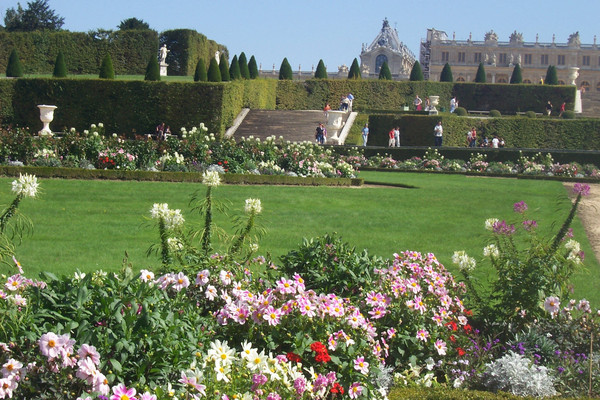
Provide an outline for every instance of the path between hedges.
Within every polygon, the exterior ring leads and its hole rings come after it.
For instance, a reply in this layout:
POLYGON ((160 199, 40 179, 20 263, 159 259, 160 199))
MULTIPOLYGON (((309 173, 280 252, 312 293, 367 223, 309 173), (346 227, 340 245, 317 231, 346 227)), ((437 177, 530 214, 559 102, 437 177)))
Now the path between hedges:
MULTIPOLYGON (((590 184, 590 191, 588 196, 582 197, 578 209, 578 215, 583 225, 591 246, 598 260, 600 260, 600 184, 590 184)), ((567 182, 563 184, 569 192, 569 195, 573 200, 575 197, 572 192, 573 183, 567 182)))

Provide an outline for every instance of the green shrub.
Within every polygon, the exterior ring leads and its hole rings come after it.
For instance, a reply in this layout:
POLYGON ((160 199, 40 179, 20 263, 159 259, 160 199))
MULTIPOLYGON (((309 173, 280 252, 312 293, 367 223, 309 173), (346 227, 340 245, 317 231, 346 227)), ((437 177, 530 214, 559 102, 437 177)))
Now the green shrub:
POLYGON ((558 79, 556 67, 552 65, 549 65, 547 71, 545 79, 544 84, 549 85, 558 85, 558 79))
POLYGON ((229 70, 229 74, 230 80, 237 80, 241 79, 242 75, 241 77, 240 67, 237 55, 234 55, 229 70))
POLYGON ((463 107, 457 107, 455 110, 454 114, 456 114, 458 116, 467 116, 468 114, 467 110, 463 107))
POLYGON ((420 61, 415 61, 415 63, 412 68, 411 71, 409 80, 412 81, 423 81, 424 77, 421 66, 419 62, 420 61))
POLYGON ((441 72, 440 78, 440 82, 453 82, 453 76, 451 68, 449 64, 450 63, 446 63, 443 68, 441 72))
POLYGON ((500 117, 501 115, 500 111, 493 109, 495 110, 490 110, 489 115, 491 117, 500 117))
POLYGON ((221 82, 222 80, 220 69, 217 60, 213 57, 211 59, 207 74, 207 78, 209 82, 221 82))
POLYGON ((328 77, 327 73, 326 68, 322 59, 320 59, 317 66, 314 77, 317 79, 327 79, 328 77))
MULTIPOLYGON (((193 75, 198 59, 202 58, 208 66, 210 59, 215 57, 216 50, 223 54, 228 58, 228 53, 225 47, 212 40, 210 40, 204 35, 189 29, 177 29, 163 32, 160 37, 160 44, 166 44, 170 51, 169 55, 169 59, 178 60, 169 64, 168 71, 168 75, 181 75, 179 76, 193 75)), ((154 49, 153 54, 157 52, 158 44, 154 49)))
POLYGON ((379 79, 382 80, 392 80, 392 75, 387 62, 386 60, 381 67, 379 75, 379 79))
POLYGON ((481 61, 480 63, 477 70, 475 80, 476 83, 486 83, 487 77, 486 79, 486 74, 484 65, 481 61))
POLYGON ((218 64, 221 75, 222 82, 223 81, 229 81, 230 79, 229 68, 228 59, 225 54, 226 53, 221 53, 220 57, 219 64, 218 64))
POLYGON ((194 75, 194 81, 197 82, 205 82, 208 80, 207 73, 207 69, 204 60, 200 58, 197 63, 194 75))
POLYGON ((279 80, 292 80, 293 78, 293 74, 291 66, 287 58, 284 58, 281 64, 279 74, 279 80))
POLYGON ((255 79, 259 77, 259 73, 257 63, 255 58, 253 54, 250 59, 248 63, 249 73, 250 75, 250 79, 255 79))
POLYGON ((247 58, 244 52, 242 52, 239 57, 238 60, 239 67, 241 76, 241 78, 246 79, 250 79, 250 74, 248 62, 247 58))
POLYGON ((23 69, 16 49, 13 49, 10 54, 6 70, 6 77, 23 77, 23 69))
POLYGON ((112 61, 110 54, 107 53, 103 59, 100 67, 99 78, 104 79, 114 79, 115 77, 112 61))
POLYGON ((64 55, 61 50, 61 52, 59 52, 56 59, 53 73, 53 77, 58 78, 63 78, 67 77, 67 68, 64 55))
POLYGON ((535 112, 533 111, 527 111, 525 114, 526 117, 531 118, 536 118, 537 116, 535 112))
POLYGON ((312 289, 319 293, 335 293, 342 297, 356 297, 367 291, 372 282, 371 271, 385 265, 382 259, 369 256, 366 250, 359 252, 335 234, 327 235, 311 239, 304 239, 302 244, 297 250, 293 250, 280 258, 282 263, 280 270, 286 275, 291 276, 295 273, 300 274, 307 283, 306 289, 312 289))
POLYGON ((576 116, 575 112, 570 110, 566 110, 568 111, 563 112, 562 118, 567 119, 574 119, 576 116))
POLYGON ((522 83, 522 73, 521 68, 519 64, 516 64, 513 70, 510 81, 511 84, 518 84, 522 83))
POLYGON ((161 79, 160 73, 160 69, 157 58, 154 56, 150 58, 150 59, 147 66, 144 80, 149 81, 160 81, 161 79))
POLYGON ((361 74, 360 67, 356 58, 355 57, 351 65, 348 75, 348 79, 359 79, 361 78, 361 74))

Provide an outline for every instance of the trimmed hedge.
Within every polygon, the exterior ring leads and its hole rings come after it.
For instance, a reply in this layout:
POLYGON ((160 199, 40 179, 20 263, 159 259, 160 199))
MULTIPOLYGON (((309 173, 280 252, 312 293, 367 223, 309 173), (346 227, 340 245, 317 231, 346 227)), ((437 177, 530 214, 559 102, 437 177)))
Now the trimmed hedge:
MULTIPOLYGON (((112 170, 96 169, 92 170, 73 168, 31 167, 0 166, 0 176, 18 176, 24 173, 32 174, 40 178, 87 179, 153 181, 168 182, 202 182, 202 174, 195 172, 165 172, 112 170)), ((225 174, 221 176, 221 181, 226 184, 258 184, 281 185, 314 186, 362 186, 364 181, 362 178, 330 178, 308 177, 297 177, 282 175, 257 175, 235 174, 225 174)))
POLYGON ((492 118, 464 118, 452 115, 442 114, 434 116, 384 114, 369 116, 370 133, 369 138, 369 144, 376 146, 386 146, 388 139, 388 133, 392 126, 400 125, 401 137, 401 145, 406 146, 434 146, 433 129, 438 120, 441 120, 444 128, 443 146, 466 147, 466 134, 472 127, 476 128, 479 140, 485 136, 491 139, 495 134, 504 139, 508 148, 564 149, 583 150, 600 150, 600 119, 585 118, 570 120, 554 118, 530 118, 523 116, 492 118))
POLYGON ((144 74, 147 62, 151 56, 155 56, 158 48, 158 35, 156 31, 148 30, 128 30, 111 32, 104 38, 99 38, 95 33, 69 32, 64 31, 58 32, 37 31, 33 32, 0 32, 0 70, 5 70, 9 53, 12 48, 18 49, 21 62, 26 74, 35 74, 52 73, 56 57, 61 50, 68 60, 68 74, 98 74, 98 69, 105 54, 110 53, 116 74, 144 74))
POLYGON ((193 30, 187 29, 177 29, 163 32, 160 36, 160 44, 166 44, 170 51, 167 56, 166 63, 169 64, 167 71, 168 75, 191 76, 194 74, 197 62, 201 57, 204 61, 209 66, 211 58, 214 58, 215 52, 218 50, 228 56, 227 48, 208 38, 204 35, 193 30))
POLYGON ((520 85, 417 81, 347 80, 309 79, 305 81, 281 82, 277 92, 277 100, 278 108, 291 110, 308 109, 322 109, 327 102, 334 106, 339 104, 341 96, 350 93, 354 94, 353 109, 358 111, 371 110, 380 110, 399 111, 404 104, 411 105, 416 94, 422 97, 434 95, 440 96, 440 108, 449 103, 453 95, 458 98, 462 107, 473 110, 488 110, 495 109, 504 114, 514 114, 518 112, 530 110, 543 111, 548 100, 555 104, 566 102, 568 110, 574 108, 575 86, 520 85))
MULTIPOLYGON (((12 110, 13 116, 6 115, 6 120, 21 126, 28 126, 35 130, 40 126, 38 104, 53 104, 58 106, 51 126, 56 131, 66 128, 75 127, 80 130, 87 129, 91 123, 103 122, 108 133, 142 134, 153 133, 155 126, 163 121, 174 128, 197 126, 203 121, 211 132, 222 133, 233 121, 243 107, 270 109, 275 109, 275 93, 277 81, 271 80, 254 80, 225 83, 201 83, 102 80, 62 79, 49 79, 39 78, 12 80, 12 108, 0 97, 0 112, 8 113, 12 110)), ((0 93, 5 86, 10 95, 10 85, 0 80, 0 93)))
MULTIPOLYGON (((408 387, 406 388, 398 388, 392 389, 388 395, 389 400, 533 400, 537 398, 526 396, 517 396, 504 392, 495 393, 482 391, 444 388, 408 387)), ((566 398, 561 397, 562 400, 576 400, 573 398, 566 398)), ((585 400, 588 398, 578 398, 578 400, 585 400)))

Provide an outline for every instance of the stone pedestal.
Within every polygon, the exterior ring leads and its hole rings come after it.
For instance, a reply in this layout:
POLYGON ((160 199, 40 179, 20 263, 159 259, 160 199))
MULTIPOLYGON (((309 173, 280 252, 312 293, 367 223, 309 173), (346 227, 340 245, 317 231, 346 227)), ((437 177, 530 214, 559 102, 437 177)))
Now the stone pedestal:
POLYGON ((574 108, 574 112, 579 114, 582 113, 582 107, 581 90, 577 90, 576 93, 574 108))
POLYGON ((39 136, 52 136, 52 132, 49 127, 50 121, 52 123, 54 110, 58 107, 57 106, 51 105, 38 105, 40 112, 40 119, 43 123, 43 127, 41 131, 39 131, 39 136))
POLYGON ((164 62, 160 62, 159 67, 160 65, 160 76, 167 76, 167 70, 168 64, 164 62))
POLYGON ((327 131, 328 139, 333 144, 339 144, 339 133, 343 126, 343 118, 346 112, 342 111, 328 111, 328 115, 326 127, 327 131))

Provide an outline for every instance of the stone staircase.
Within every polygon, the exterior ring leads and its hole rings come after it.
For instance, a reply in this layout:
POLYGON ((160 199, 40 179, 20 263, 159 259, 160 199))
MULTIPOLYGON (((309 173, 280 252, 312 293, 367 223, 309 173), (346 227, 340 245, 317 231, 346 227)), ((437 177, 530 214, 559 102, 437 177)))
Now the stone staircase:
POLYGON ((226 135, 232 135, 237 140, 242 137, 246 137, 253 136, 262 140, 273 135, 279 138, 281 135, 285 140, 293 142, 310 141, 315 141, 315 132, 319 123, 326 124, 326 119, 323 111, 316 111, 312 110, 304 111, 276 110, 250 110, 236 129, 230 129, 226 135))
POLYGON ((582 112, 581 116, 586 117, 600 118, 600 92, 596 91, 592 91, 591 89, 581 94, 582 100, 582 112))

